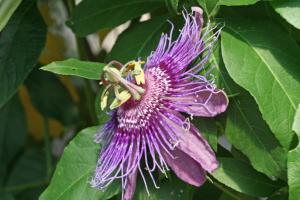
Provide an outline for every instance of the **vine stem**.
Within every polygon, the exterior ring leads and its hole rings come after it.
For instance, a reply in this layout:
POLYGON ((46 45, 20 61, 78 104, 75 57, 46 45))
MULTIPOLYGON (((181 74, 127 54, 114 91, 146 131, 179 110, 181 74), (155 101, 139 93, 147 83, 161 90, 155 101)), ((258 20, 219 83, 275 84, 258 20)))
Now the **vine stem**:
POLYGON ((46 162, 47 172, 47 179, 48 181, 51 177, 52 169, 52 157, 51 152, 50 139, 49 128, 48 121, 47 117, 42 118, 44 119, 44 135, 45 151, 46 162))

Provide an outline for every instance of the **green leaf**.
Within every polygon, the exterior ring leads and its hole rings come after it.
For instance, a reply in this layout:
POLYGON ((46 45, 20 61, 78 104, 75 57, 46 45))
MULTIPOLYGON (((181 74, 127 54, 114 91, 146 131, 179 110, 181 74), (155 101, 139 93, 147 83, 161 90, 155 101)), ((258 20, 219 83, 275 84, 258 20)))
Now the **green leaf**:
POLYGON ((3 200, 15 200, 15 199, 12 194, 6 193, 0 193, 0 199, 3 200))
POLYGON ((216 179, 223 184, 239 192, 247 194, 256 197, 264 197, 269 195, 281 187, 277 182, 272 181, 265 176, 257 172, 247 164, 238 160, 231 158, 217 158, 220 163, 219 168, 211 175, 216 179))
POLYGON ((18 96, 16 95, 6 104, 0 110, 0 164, 1 162, 0 169, 1 176, 0 179, 0 186, 6 174, 6 170, 7 166, 14 158, 20 149, 24 144, 26 136, 26 120, 24 111, 18 96))
POLYGON ((9 191, 13 193, 16 199, 24 200, 27 199, 38 199, 39 194, 40 194, 46 185, 47 172, 46 167, 46 161, 43 152, 36 149, 29 149, 24 152, 16 162, 10 173, 7 181, 5 190, 9 191), (33 185, 36 187, 28 187, 33 185))
POLYGON ((136 59, 141 56, 144 60, 149 55, 151 51, 155 50, 158 43, 160 37, 163 31, 166 30, 166 26, 171 27, 166 21, 168 16, 159 16, 152 19, 148 21, 137 24, 131 27, 122 33, 118 38, 113 48, 106 58, 106 61, 117 60, 121 62, 126 62, 130 60, 136 59))
POLYGON ((2 2, 0 2, 0 31, 2 31, 5 26, 12 15, 17 8, 20 4, 23 1, 21 0, 5 0, 2 2))
POLYGON ((120 187, 115 180, 109 187, 102 191, 95 189, 90 186, 89 181, 95 169, 99 152, 100 146, 101 145, 94 143, 93 135, 102 127, 91 127, 83 130, 75 137, 65 149, 63 154, 57 166, 50 184, 40 197, 40 200, 59 200, 70 199, 74 200, 91 199, 98 199, 105 200, 110 198, 120 192, 120 187))
POLYGON ((218 5, 234 6, 250 5, 254 4, 260 0, 219 0, 218 5))
POLYGON ((299 138, 300 136, 300 106, 299 104, 294 118, 293 127, 292 125, 293 131, 295 131, 299 138))
POLYGON ((92 62, 84 61, 80 61, 76 59, 71 58, 63 61, 56 61, 49 64, 45 66, 41 67, 41 69, 47 71, 62 75, 70 75, 82 77, 88 79, 96 80, 100 80, 103 69, 103 67, 107 64, 92 62))
POLYGON ((209 17, 215 14, 216 14, 217 11, 219 7, 218 4, 220 0, 197 0, 199 4, 204 10, 209 17))
POLYGON ((39 55, 44 45, 46 29, 42 19, 36 7, 36 2, 33 0, 26 0, 21 4, 13 15, 6 26, 1 33, 0 42, 1 49, 0 52, 0 83, 1 87, 0 94, 0 107, 2 107, 14 94, 19 86, 25 79, 30 72, 34 67, 37 61, 39 55))
POLYGON ((286 153, 280 145, 265 122, 263 120, 256 104, 252 97, 248 93, 241 89, 239 90, 234 90, 240 94, 232 100, 227 113, 227 119, 225 133, 226 137, 232 145, 233 145, 247 156, 255 169, 269 176, 281 177, 284 178, 286 170, 286 153))
POLYGON ((279 13, 287 22, 291 24, 295 27, 299 29, 300 29, 300 1, 294 0, 289 1, 283 0, 278 0, 274 1, 271 1, 271 4, 277 13, 279 13))
POLYGON ((291 143, 293 137, 292 126, 292 122, 296 107, 300 101, 300 79, 299 72, 300 58, 299 60, 300 49, 298 45, 284 32, 277 26, 271 22, 263 20, 257 21, 240 18, 241 19, 231 19, 226 21, 226 28, 222 33, 222 53, 227 70, 234 81, 244 88, 249 91, 251 95, 255 98, 263 117, 267 122, 276 137, 283 146, 288 149, 291 143))
POLYGON ((61 122, 65 125, 69 125, 76 122, 78 118, 78 112, 77 108, 68 91, 65 87, 55 75, 50 73, 38 70, 34 70, 25 82, 29 92, 31 101, 36 108, 40 111, 42 115, 46 117, 50 117, 56 119, 61 122))
MULTIPOLYGON (((294 149, 288 152, 288 174, 289 194, 289 200, 297 200, 299 199, 300 187, 300 176, 299 178, 300 170, 300 144, 298 144, 298 146, 294 149)), ((297 133, 298 137, 298 141, 300 141, 300 103, 298 106, 297 112, 296 112, 293 124, 293 130, 297 133)))
POLYGON ((73 11, 69 25, 75 33, 79 36, 84 36, 91 33, 95 32, 100 29, 107 28, 112 28, 134 18, 138 17, 145 13, 150 12, 156 9, 164 6, 164 0, 126 0, 128 1, 120 0, 85 0, 80 3, 73 11))
POLYGON ((212 65, 217 66, 215 76, 218 77, 219 88, 225 88, 226 93, 229 95, 236 95, 230 99, 229 109, 225 112, 227 114, 225 130, 225 136, 233 146, 239 150, 248 157, 252 165, 256 170, 269 176, 280 177, 285 177, 286 167, 286 152, 280 145, 266 123, 263 119, 256 103, 251 95, 243 89, 238 86, 229 76, 225 68, 221 55, 220 45, 217 45, 216 48, 211 57, 211 61, 212 65))
POLYGON ((166 5, 171 13, 176 14, 177 12, 179 0, 165 0, 166 5))

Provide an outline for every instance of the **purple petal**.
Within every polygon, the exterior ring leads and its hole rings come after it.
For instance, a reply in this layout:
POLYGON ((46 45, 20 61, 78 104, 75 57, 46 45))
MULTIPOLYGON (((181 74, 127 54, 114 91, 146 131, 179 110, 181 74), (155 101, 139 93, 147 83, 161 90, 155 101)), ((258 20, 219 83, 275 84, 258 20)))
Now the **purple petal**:
POLYGON ((194 8, 194 16, 189 15, 187 12, 183 12, 183 16, 185 19, 185 24, 181 31, 176 41, 172 41, 172 34, 174 27, 172 23, 172 28, 169 34, 163 34, 160 39, 159 43, 156 49, 147 59, 146 68, 156 67, 158 66, 164 69, 167 69, 171 73, 176 74, 185 70, 188 65, 196 58, 201 54, 204 47, 204 41, 200 38, 202 22, 203 22, 201 10, 194 8))
POLYGON ((134 170, 136 171, 131 174, 127 176, 126 181, 125 190, 123 200, 131 200, 133 198, 136 186, 137 172, 137 170, 134 170))
POLYGON ((163 119, 166 127, 166 131, 171 131, 178 136, 178 143, 175 147, 182 151, 191 157, 200 164, 202 168, 211 173, 218 167, 218 163, 215 155, 213 151, 205 139, 201 135, 197 128, 190 124, 189 130, 185 129, 183 120, 181 118, 183 117, 179 113, 177 114, 173 111, 168 111, 174 114, 167 117, 163 115, 163 119))
POLYGON ((162 154, 164 158, 167 163, 172 169, 179 178, 188 183, 195 186, 200 186, 204 183, 206 179, 205 176, 205 172, 201 166, 194 160, 186 154, 178 149, 173 149, 175 150, 171 151, 172 154, 174 158, 173 158, 166 152, 162 150, 162 154))
POLYGON ((176 108, 177 110, 181 112, 185 112, 192 115, 204 117, 213 117, 225 111, 228 105, 228 99, 224 91, 210 86, 209 87, 205 86, 197 91, 189 92, 188 93, 188 89, 182 89, 181 93, 180 94, 182 95, 176 95, 176 94, 170 97, 167 98, 171 100, 171 102, 172 106, 176 108))

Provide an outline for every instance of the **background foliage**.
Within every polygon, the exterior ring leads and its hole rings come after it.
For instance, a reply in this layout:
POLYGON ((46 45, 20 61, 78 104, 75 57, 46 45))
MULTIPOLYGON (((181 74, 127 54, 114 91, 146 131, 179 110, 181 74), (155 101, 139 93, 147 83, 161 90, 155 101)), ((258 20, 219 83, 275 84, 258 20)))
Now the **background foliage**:
POLYGON ((87 184, 95 167, 98 152, 101 147, 93 143, 93 135, 107 119, 107 115, 100 111, 99 98, 102 88, 98 85, 103 66, 112 59, 124 62, 141 57, 145 59, 155 47, 162 32, 168 32, 170 25, 165 19, 171 20, 175 25, 177 32, 182 25, 181 11, 192 6, 201 6, 204 10, 205 23, 225 25, 208 64, 213 67, 212 74, 218 87, 223 88, 229 96, 230 104, 227 112, 213 119, 194 119, 193 123, 199 127, 215 151, 221 166, 215 173, 208 175, 208 179, 204 186, 196 188, 182 182, 171 173, 169 180, 158 174, 160 189, 150 188, 152 196, 148 196, 141 181, 139 181, 134 199, 176 199, 249 200, 262 198, 272 200, 300 200, 300 105, 300 0, 278 0, 270 1, 248 0, 87 0, 80 1, 66 0, 0 0, 0 176, 0 200, 22 199, 60 200, 67 199, 77 200, 88 199, 93 200, 120 199, 120 185, 116 181, 103 191, 93 189, 87 184))

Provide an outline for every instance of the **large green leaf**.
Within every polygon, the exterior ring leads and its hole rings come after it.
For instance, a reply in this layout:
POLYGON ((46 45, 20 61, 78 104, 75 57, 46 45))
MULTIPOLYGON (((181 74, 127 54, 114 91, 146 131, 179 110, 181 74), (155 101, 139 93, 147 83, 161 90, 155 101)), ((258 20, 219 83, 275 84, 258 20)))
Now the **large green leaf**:
POLYGON ((236 95, 230 99, 229 107, 226 113, 227 114, 225 130, 225 135, 231 144, 245 155, 246 155, 255 169, 269 176, 280 177, 283 175, 286 170, 286 153, 282 148, 265 122, 262 118, 257 105, 250 94, 238 86, 229 76, 225 68, 221 55, 221 50, 218 42, 216 48, 211 57, 211 64, 219 67, 216 67, 215 77, 217 77, 219 88, 225 88, 227 95, 236 95))
MULTIPOLYGON (((300 176, 299 178, 300 170, 300 144, 298 144, 298 146, 294 149, 290 151, 289 150, 288 159, 288 174, 289 194, 289 200, 297 200, 299 199, 300 189, 300 176)), ((299 103, 298 107, 294 120, 293 126, 293 130, 297 133, 299 142, 300 140, 300 105, 299 103)))
POLYGON ((14 12, 20 4, 22 0, 3 0, 3 2, 0 1, 0 32, 4 28, 10 18, 14 12))
POLYGON ((47 173, 46 162, 43 151, 39 151, 38 149, 28 149, 23 153, 15 163, 15 164, 12 168, 5 186, 5 190, 12 192, 16 199, 22 200, 31 199, 38 199, 39 195, 45 187, 47 182, 46 183, 47 173))
POLYGON ((72 123, 76 122, 78 112, 77 108, 68 91, 60 81, 55 75, 50 73, 38 70, 34 70, 29 76, 25 82, 29 92, 31 101, 36 108, 40 111, 43 116, 47 117, 51 117, 56 119, 66 125, 72 124, 72 123))
POLYGON ((75 8, 72 14, 69 24, 73 31, 79 36, 84 36, 91 33, 95 32, 100 29, 107 28, 111 28, 123 23, 129 20, 140 16, 145 13, 150 12, 160 7, 164 7, 164 0, 108 0, 84 0, 75 8))
POLYGON ((154 18, 150 20, 133 26, 120 35, 113 48, 109 55, 107 56, 106 61, 117 60, 122 62, 126 62, 129 60, 137 59, 138 57, 142 57, 144 60, 149 55, 151 51, 155 50, 158 43, 160 37, 162 33, 167 31, 172 27, 167 21, 166 23, 167 16, 160 16, 154 18))
POLYGON ((1 33, 0 42, 1 49, 0 52, 0 83, 1 87, 0 94, 0 107, 4 105, 6 101, 13 96, 19 86, 25 79, 35 65, 40 52, 44 45, 46 30, 42 19, 36 7, 36 0, 27 0, 22 3, 15 12, 1 33))
POLYGON ((102 63, 91 62, 87 61, 80 61, 76 59, 71 58, 63 61, 56 61, 49 64, 40 68, 43 70, 48 71, 58 74, 63 75, 70 75, 82 77, 87 79, 100 80, 103 68, 106 65, 102 63))
POLYGON ((94 143, 94 135, 101 127, 91 127, 83 130, 75 137, 65 149, 63 154, 57 166, 50 184, 40 197, 40 200, 63 200, 67 199, 78 200, 86 199, 95 200, 101 199, 102 200, 106 200, 119 193, 120 189, 119 185, 115 182, 110 185, 106 190, 102 191, 94 189, 90 186, 89 181, 95 169, 100 147, 99 144, 94 143))
POLYGON ((226 137, 229 141, 229 142, 246 155, 255 169, 269 176, 282 177, 284 179, 286 170, 286 153, 280 145, 265 122, 262 118, 257 106, 257 105, 251 96, 245 90, 234 90, 240 94, 232 100, 227 113, 227 119, 225 133, 226 137))
POLYGON ((12 161, 12 160, 16 155, 24 143, 26 134, 26 123, 25 114, 23 108, 17 95, 16 95, 3 107, 0 110, 0 164, 1 162, 0 169, 0 175, 1 173, 0 182, 0 186, 2 183, 2 179, 4 176, 8 163, 12 161))
POLYGON ((299 29, 300 29, 300 1, 298 0, 289 0, 291 1, 283 0, 275 0, 277 1, 272 1, 271 4, 274 7, 275 11, 279 13, 287 22, 291 24, 295 27, 299 29))
POLYGON ((222 33, 222 53, 227 70, 235 82, 250 92, 255 99, 264 118, 279 141, 284 147, 288 149, 293 137, 292 127, 291 127, 296 107, 300 101, 300 75, 299 71, 300 59, 299 60, 300 48, 286 33, 271 22, 263 20, 257 21, 240 18, 241 19, 230 19, 226 21, 226 28, 222 33))
POLYGON ((15 200, 15 199, 12 194, 6 193, 0 193, 0 199, 3 200, 15 200))
POLYGON ((179 1, 180 0, 165 0, 166 5, 171 13, 172 13, 176 14, 177 12, 179 1))
POLYGON ((220 165, 218 169, 212 174, 213 177, 223 184, 239 192, 247 194, 256 197, 264 197, 269 195, 281 187, 278 183, 271 180, 267 177, 257 172, 247 164, 241 161, 230 158, 219 158, 220 165))

